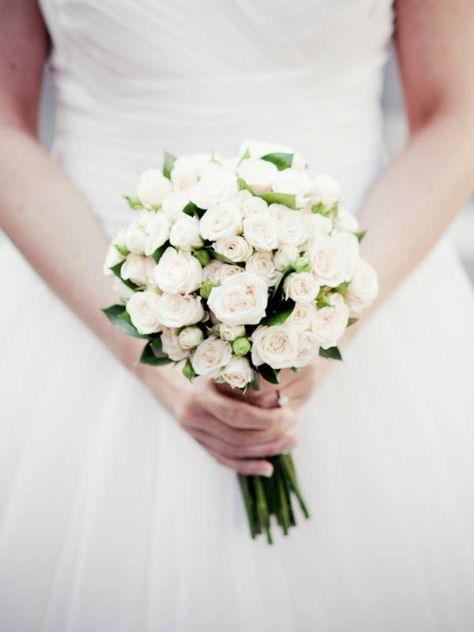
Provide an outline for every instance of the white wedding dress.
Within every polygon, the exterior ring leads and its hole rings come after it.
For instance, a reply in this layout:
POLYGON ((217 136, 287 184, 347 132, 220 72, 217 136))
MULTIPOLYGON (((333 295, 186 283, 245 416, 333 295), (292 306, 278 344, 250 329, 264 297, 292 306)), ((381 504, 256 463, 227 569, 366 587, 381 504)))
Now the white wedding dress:
MULTIPOLYGON (((0 631, 7 632, 457 632, 474 630, 474 523, 473 396, 474 302, 469 283, 449 245, 441 242, 370 322, 304 411, 295 458, 312 517, 272 547, 250 538, 235 474, 214 462, 60 302, 7 241, 0 243, 2 309, 0 313, 0 631)), ((246 137, 292 145, 308 158, 313 169, 328 172, 341 180, 349 207, 356 210, 384 160, 380 100, 384 61, 392 29, 392 9, 389 0, 193 0, 129 2, 125 0, 42 0, 42 8, 53 42, 52 62, 58 107, 54 153, 59 163, 88 198, 109 234, 130 218, 121 194, 131 192, 141 170, 160 165, 163 148, 177 154, 210 150, 233 153, 246 137)))

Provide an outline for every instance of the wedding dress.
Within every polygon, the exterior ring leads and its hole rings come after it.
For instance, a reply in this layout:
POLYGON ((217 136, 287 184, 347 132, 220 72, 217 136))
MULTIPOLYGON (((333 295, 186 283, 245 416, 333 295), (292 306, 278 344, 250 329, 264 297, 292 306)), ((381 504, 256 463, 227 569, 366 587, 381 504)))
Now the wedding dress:
MULTIPOLYGON (((460 632, 474 629, 474 523, 473 398, 474 302, 469 283, 449 245, 441 241, 371 321, 303 411, 295 458, 312 517, 270 548, 264 540, 251 542, 235 473, 216 464, 60 302, 5 239, 0 245, 1 294, 0 421, 0 628, 1 632, 314 632, 460 632)), ((140 171, 160 165, 163 148, 176 154, 213 150, 233 154, 245 138, 290 144, 308 158, 312 169, 330 173, 341 181, 348 206, 355 211, 379 170, 384 155, 380 101, 383 67, 393 26, 390 0, 236 0, 176 0, 172 2, 111 0, 41 0, 42 9, 53 42, 52 65, 58 105, 54 156, 87 197, 109 235, 130 218, 121 195, 132 192, 140 171)))

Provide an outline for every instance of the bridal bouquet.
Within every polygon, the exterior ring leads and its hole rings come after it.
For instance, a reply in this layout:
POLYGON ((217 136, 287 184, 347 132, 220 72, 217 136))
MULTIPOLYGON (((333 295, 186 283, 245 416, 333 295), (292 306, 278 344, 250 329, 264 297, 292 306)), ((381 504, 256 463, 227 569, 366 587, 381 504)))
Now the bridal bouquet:
MULTIPOLYGON (((108 251, 104 267, 106 274, 115 275, 115 289, 120 302, 103 310, 110 320, 125 333, 147 340, 140 361, 155 366, 178 362, 186 378, 204 377, 247 392, 248 388, 258 390, 260 378, 277 385, 281 369, 300 370, 319 356, 341 360, 337 344, 347 327, 356 321, 362 310, 372 302, 378 291, 376 272, 359 255, 359 242, 365 233, 359 231, 358 222, 341 204, 339 184, 325 174, 311 175, 302 156, 286 148, 245 143, 237 155, 227 159, 213 153, 175 157, 165 153, 163 170, 146 170, 139 179, 135 195, 126 199, 135 213, 131 223, 116 235, 108 251)), ((271 478, 239 475, 252 538, 263 531, 271 543, 271 515, 275 516, 285 535, 295 523, 294 498, 305 516, 309 515, 299 486, 290 454, 269 458, 275 470, 271 478)))

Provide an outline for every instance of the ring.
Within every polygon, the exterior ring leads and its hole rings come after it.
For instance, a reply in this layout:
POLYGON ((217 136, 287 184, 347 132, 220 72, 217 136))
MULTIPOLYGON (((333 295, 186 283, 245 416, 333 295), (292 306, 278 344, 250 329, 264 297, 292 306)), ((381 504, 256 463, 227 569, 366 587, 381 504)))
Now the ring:
POLYGON ((283 408, 284 407, 288 405, 289 401, 289 397, 280 393, 280 390, 277 390, 278 402, 279 407, 283 408))

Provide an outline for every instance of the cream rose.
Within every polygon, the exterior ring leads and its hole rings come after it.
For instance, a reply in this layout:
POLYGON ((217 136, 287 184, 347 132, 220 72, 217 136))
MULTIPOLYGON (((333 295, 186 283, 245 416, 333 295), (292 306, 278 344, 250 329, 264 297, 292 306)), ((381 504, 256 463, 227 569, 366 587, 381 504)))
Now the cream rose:
POLYGON ((190 254, 185 252, 177 252, 174 248, 168 247, 162 256, 153 272, 153 279, 158 287, 164 292, 173 293, 189 293, 198 289, 202 282, 202 269, 198 260, 190 254))
POLYGON ((257 158, 250 158, 242 160, 237 169, 238 176, 242 179, 252 188, 255 193, 259 195, 270 192, 272 189, 272 184, 278 173, 278 170, 273 163, 257 158))
POLYGON ((156 265, 154 260, 150 257, 146 257, 141 255, 129 254, 126 259, 121 268, 121 276, 123 280, 129 280, 140 286, 146 286, 152 279, 152 275, 156 265))
POLYGON ((197 347, 203 340, 203 332, 199 327, 195 326, 191 326, 185 328, 181 330, 178 337, 179 343, 183 349, 191 349, 197 347))
POLYGON ((157 169, 152 169, 144 172, 140 177, 136 190, 137 195, 140 201, 145 207, 152 208, 159 208, 165 198, 172 193, 172 186, 170 181, 157 169))
POLYGON ((161 212, 165 214, 171 222, 175 221, 181 212, 187 205, 189 202, 189 197, 184 193, 179 191, 173 193, 166 198, 162 203, 161 212))
POLYGON ((351 313, 357 316, 374 301, 378 294, 379 289, 377 272, 369 263, 362 259, 360 259, 354 275, 347 292, 346 299, 351 313))
POLYGON ((269 208, 265 200, 259 197, 252 195, 249 191, 245 190, 241 190, 237 195, 234 201, 240 209, 241 213, 244 218, 253 214, 257 213, 261 213, 268 212, 269 208))
POLYGON ((326 174, 317 174, 312 180, 310 195, 313 203, 322 203, 326 208, 331 208, 339 201, 340 195, 340 186, 338 182, 326 174))
POLYGON ((171 360, 178 362, 188 357, 190 354, 189 350, 184 349, 181 345, 176 329, 165 327, 161 334, 162 350, 171 360))
MULTIPOLYGON (((133 221, 128 227, 125 236, 125 245, 128 251, 134 254, 138 254, 143 255, 145 252, 146 236, 142 221, 133 221)), ((146 214, 152 214, 147 211, 146 214)), ((150 255, 151 253, 145 253, 150 255)))
POLYGON ((245 261, 252 255, 252 248, 248 242, 242 237, 237 235, 238 236, 234 236, 218 239, 214 244, 214 248, 215 252, 225 257, 231 261, 236 263, 245 261))
POLYGON ((267 285, 271 286, 276 284, 281 275, 279 271, 276 270, 271 253, 267 252, 257 252, 249 258, 246 264, 246 271, 261 277, 265 281, 267 285))
POLYGON ((213 241, 236 235, 241 231, 242 225, 241 214, 239 208, 236 204, 229 202, 216 204, 210 207, 202 216, 200 222, 200 232, 203 238, 213 241))
POLYGON ((233 388, 238 388, 242 389, 253 380, 253 371, 247 358, 234 356, 222 371, 220 377, 228 384, 233 388))
POLYGON ((232 355, 232 350, 230 344, 216 337, 212 336, 202 342, 195 350, 191 357, 191 363, 197 375, 203 375, 211 379, 219 377, 222 369, 231 361, 232 355))
POLYGON ((335 228, 340 231, 356 232, 359 227, 359 223, 356 217, 352 214, 344 207, 339 207, 337 215, 335 222, 335 228))
POLYGON ((326 285, 330 287, 336 287, 340 284, 351 279, 358 259, 358 243, 356 238, 349 233, 334 233, 329 236, 320 238, 315 241, 310 252, 313 273, 321 285, 326 285))
POLYGON ((309 330, 313 327, 316 314, 316 306, 312 303, 300 302, 296 302, 293 310, 285 322, 286 326, 297 331, 302 331, 309 330))
POLYGON ((305 229, 304 217, 302 213, 298 211, 292 210, 281 204, 272 204, 270 207, 271 216, 275 223, 279 245, 287 244, 297 246, 305 242, 307 237, 305 229))
POLYGON ((145 233, 146 237, 144 249, 144 253, 147 255, 151 255, 169 239, 171 224, 167 216, 161 212, 156 213, 149 213, 149 217, 145 227, 145 233))
POLYGON ((278 244, 277 224, 271 214, 267 212, 253 214, 244 219, 243 226, 245 239, 256 249, 262 251, 271 251, 277 248, 278 244))
POLYGON ((113 276, 114 272, 110 268, 120 263, 125 260, 125 256, 120 253, 117 249, 115 245, 110 245, 107 250, 105 260, 103 266, 103 271, 106 276, 113 276))
POLYGON ((309 365, 312 362, 318 357, 319 351, 319 343, 314 333, 310 331, 306 331, 298 333, 298 349, 294 365, 294 367, 299 368, 309 365))
POLYGON ((283 283, 283 290, 286 299, 291 299, 296 302, 311 302, 315 300, 320 290, 320 285, 312 274, 307 272, 298 273, 294 272, 287 275, 283 283))
POLYGON ((149 334, 159 332, 161 325, 159 318, 159 312, 160 296, 155 292, 150 290, 146 290, 142 292, 134 292, 126 304, 126 310, 130 317, 132 323, 140 334, 149 334))
POLYGON ((113 286, 113 290, 119 299, 121 303, 125 304, 135 292, 124 283, 117 277, 114 277, 113 286))
POLYGON ((272 191, 277 192, 286 193, 295 195, 297 199, 303 200, 309 193, 311 189, 312 183, 310 176, 306 172, 294 169, 295 168, 289 168, 275 173, 272 183, 272 191))
POLYGON ((202 209, 207 209, 219 203, 232 201, 237 193, 238 189, 236 177, 233 175, 221 170, 217 170, 206 175, 190 189, 189 197, 192 202, 202 209))
POLYGON ((219 335, 222 339, 226 341, 231 342, 238 338, 246 335, 246 331, 244 325, 228 325, 221 323, 218 328, 219 330, 219 335))
POLYGON ((309 240, 315 239, 329 235, 333 227, 330 219, 318 213, 310 213, 302 215, 305 226, 306 237, 309 240))
POLYGON ((167 327, 176 328, 183 327, 187 325, 191 325, 201 321, 204 316, 204 311, 201 302, 201 297, 197 297, 187 294, 164 294, 160 296, 159 309, 159 319, 162 324, 167 327))
POLYGON ((289 244, 285 244, 278 249, 274 254, 273 258, 276 269, 280 271, 286 268, 290 265, 295 263, 299 256, 299 251, 297 247, 289 244))
POLYGON ((192 248, 198 248, 202 246, 203 242, 200 235, 200 227, 198 219, 181 212, 177 216, 176 220, 171 229, 169 239, 171 244, 176 247, 186 250, 190 250, 192 248))
POLYGON ((266 363, 274 369, 290 368, 294 366, 299 348, 298 339, 298 333, 284 325, 268 326, 261 326, 256 329, 252 335, 252 362, 256 366, 266 363))
POLYGON ((320 346, 324 349, 335 346, 344 333, 348 323, 349 315, 349 310, 342 297, 338 294, 333 294, 330 298, 331 306, 318 309, 312 326, 312 330, 320 346))
POLYGON ((242 325, 258 324, 265 315, 268 299, 268 291, 266 283, 259 277, 247 272, 225 278, 220 286, 212 289, 208 300, 208 305, 219 321, 229 325, 242 325))
POLYGON ((203 283, 209 283, 213 285, 218 285, 221 283, 222 273, 222 269, 226 264, 216 259, 212 259, 203 269, 203 283))

